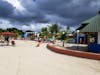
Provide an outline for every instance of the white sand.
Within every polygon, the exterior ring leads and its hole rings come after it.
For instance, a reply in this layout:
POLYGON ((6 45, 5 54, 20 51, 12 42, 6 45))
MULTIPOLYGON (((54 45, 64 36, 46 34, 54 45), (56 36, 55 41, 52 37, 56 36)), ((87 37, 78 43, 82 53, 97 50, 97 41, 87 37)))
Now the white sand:
POLYGON ((9 47, 5 46, 4 47, 0 46, 0 75, 100 75, 100 61, 92 60, 83 58, 79 58, 65 55, 55 53, 51 51, 46 48, 46 44, 41 44, 41 46, 40 47, 36 47, 36 45, 37 43, 33 41, 18 41, 17 39, 16 44, 17 42, 16 47, 8 46, 9 47))

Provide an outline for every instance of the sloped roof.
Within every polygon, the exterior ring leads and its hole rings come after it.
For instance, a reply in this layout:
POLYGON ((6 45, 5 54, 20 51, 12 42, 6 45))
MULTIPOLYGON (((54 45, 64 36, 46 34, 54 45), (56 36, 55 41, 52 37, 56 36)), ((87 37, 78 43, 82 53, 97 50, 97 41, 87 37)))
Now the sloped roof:
POLYGON ((95 16, 90 19, 86 20, 87 21, 82 22, 82 24, 86 24, 86 26, 82 28, 79 29, 81 33, 82 32, 100 32, 100 14, 99 14, 95 16))

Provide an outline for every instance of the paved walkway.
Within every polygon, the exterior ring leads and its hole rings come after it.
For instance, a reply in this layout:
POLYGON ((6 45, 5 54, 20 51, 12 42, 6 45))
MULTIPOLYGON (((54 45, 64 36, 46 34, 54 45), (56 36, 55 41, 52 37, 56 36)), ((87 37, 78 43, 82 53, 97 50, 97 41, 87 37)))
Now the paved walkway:
POLYGON ((40 47, 36 47, 36 45, 37 43, 33 41, 16 41, 17 44, 16 47, 6 46, 2 47, 1 45, 0 48, 0 75, 100 75, 100 61, 92 60, 88 59, 80 58, 64 55, 58 54, 51 51, 46 48, 46 44, 41 44, 40 47))
MULTIPOLYGON (((86 44, 80 44, 68 43, 64 43, 64 47, 68 49, 81 51, 88 51, 88 45, 86 44)), ((56 41, 56 43, 55 44, 59 46, 63 46, 63 42, 61 41, 56 41)))

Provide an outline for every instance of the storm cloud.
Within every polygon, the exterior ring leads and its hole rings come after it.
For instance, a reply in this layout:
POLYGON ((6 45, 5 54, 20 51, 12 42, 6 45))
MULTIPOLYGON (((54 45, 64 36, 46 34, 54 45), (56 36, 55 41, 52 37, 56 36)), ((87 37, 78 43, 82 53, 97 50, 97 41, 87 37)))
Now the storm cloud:
POLYGON ((27 9, 27 11, 35 13, 37 13, 37 15, 35 15, 38 19, 38 14, 41 15, 46 15, 40 18, 44 20, 49 20, 47 21, 51 22, 53 21, 57 23, 58 21, 58 23, 60 22, 61 24, 72 25, 72 26, 75 25, 79 24, 80 22, 84 20, 97 14, 97 12, 100 8, 100 1, 98 0, 35 0, 37 1, 31 0, 26 0, 28 1, 21 0, 22 5, 27 9))
POLYGON ((5 1, 1 0, 0 1, 0 19, 1 17, 3 18, 7 17, 6 18, 11 16, 11 13, 12 15, 14 11, 14 7, 9 3, 5 1))
POLYGON ((33 25, 30 23, 45 23, 43 24, 48 23, 57 23, 61 25, 73 26, 77 26, 78 25, 83 21, 91 17, 95 16, 100 9, 100 0, 15 0, 16 1, 20 4, 21 8, 19 7, 20 8, 16 7, 19 5, 13 6, 17 3, 12 2, 10 1, 15 1, 13 0, 0 0, 0 16, 1 18, 5 18, 5 17, 13 24, 15 24, 11 22, 19 23, 17 24, 21 25, 26 24, 33 25), (21 9, 22 8, 24 9, 21 9))

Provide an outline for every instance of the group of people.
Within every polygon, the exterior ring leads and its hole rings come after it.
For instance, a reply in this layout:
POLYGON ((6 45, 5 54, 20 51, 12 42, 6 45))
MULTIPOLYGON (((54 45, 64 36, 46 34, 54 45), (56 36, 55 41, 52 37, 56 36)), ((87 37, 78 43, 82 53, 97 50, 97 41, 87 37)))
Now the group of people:
POLYGON ((42 38, 38 38, 38 44, 35 46, 38 47, 43 43, 49 42, 54 44, 56 42, 55 38, 50 39, 49 37, 49 39, 45 36, 42 38))
POLYGON ((0 38, 0 44, 1 42, 3 46, 4 44, 4 43, 8 46, 11 44, 13 47, 15 44, 15 42, 13 38, 7 35, 5 36, 1 35, 0 38))

